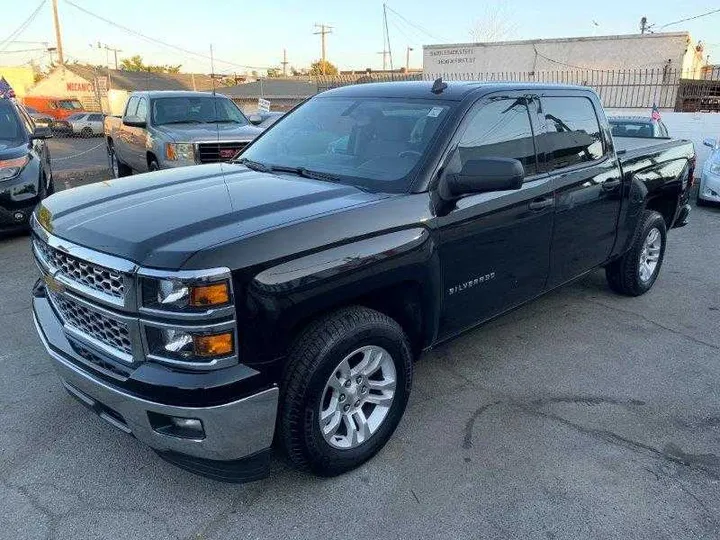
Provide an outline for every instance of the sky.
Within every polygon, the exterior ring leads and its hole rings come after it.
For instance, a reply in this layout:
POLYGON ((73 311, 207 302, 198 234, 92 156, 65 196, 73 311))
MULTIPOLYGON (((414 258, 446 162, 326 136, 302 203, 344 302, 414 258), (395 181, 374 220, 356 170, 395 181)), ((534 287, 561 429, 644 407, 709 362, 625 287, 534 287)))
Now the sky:
MULTIPOLYGON (((210 73, 209 50, 213 46, 216 73, 236 73, 279 66, 285 48, 290 66, 305 67, 320 57, 320 35, 314 35, 316 22, 332 25, 332 33, 327 35, 327 59, 343 69, 381 69, 383 44, 383 2, 374 0, 357 1, 223 0, 58 0, 60 18, 66 59, 113 66, 113 54, 97 48, 97 42, 120 49, 119 58, 140 54, 147 63, 181 65, 184 72, 210 73), (167 44, 184 49, 190 53, 147 40, 92 16, 71 5, 70 1, 89 12, 167 44)), ((638 33, 640 18, 645 15, 658 31, 689 31, 694 40, 703 40, 712 63, 720 63, 720 13, 660 29, 662 25, 719 8, 718 0, 652 0, 585 2, 574 0, 490 0, 483 2, 460 0, 388 0, 388 26, 394 67, 404 67, 407 47, 411 47, 410 67, 422 68, 422 45, 437 43, 460 43, 473 41, 471 30, 479 25, 497 31, 502 39, 527 39, 638 33)), ((48 57, 42 42, 55 43, 50 0, 46 0, 35 19, 10 43, 2 42, 27 19, 42 0, 0 0, 0 65, 19 65, 32 60, 46 64, 48 57)))

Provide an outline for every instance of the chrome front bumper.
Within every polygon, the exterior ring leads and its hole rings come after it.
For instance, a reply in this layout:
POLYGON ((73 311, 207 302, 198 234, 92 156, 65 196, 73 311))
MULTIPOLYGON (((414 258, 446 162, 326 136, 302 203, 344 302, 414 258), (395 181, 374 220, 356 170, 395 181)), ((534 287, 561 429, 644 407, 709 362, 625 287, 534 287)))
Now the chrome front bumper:
POLYGON ((63 327, 46 298, 33 297, 33 314, 36 327, 43 344, 50 355, 64 385, 71 394, 113 426, 133 436, 159 452, 177 453, 204 460, 223 461, 238 460, 267 449, 272 445, 278 400, 278 388, 272 388, 233 402, 207 407, 187 407, 168 405, 143 399, 124 392, 106 383, 78 367, 70 360, 75 354, 65 335, 63 327), (201 420, 204 432, 203 439, 183 438, 159 432, 152 424, 149 413, 182 418, 192 418, 201 420))

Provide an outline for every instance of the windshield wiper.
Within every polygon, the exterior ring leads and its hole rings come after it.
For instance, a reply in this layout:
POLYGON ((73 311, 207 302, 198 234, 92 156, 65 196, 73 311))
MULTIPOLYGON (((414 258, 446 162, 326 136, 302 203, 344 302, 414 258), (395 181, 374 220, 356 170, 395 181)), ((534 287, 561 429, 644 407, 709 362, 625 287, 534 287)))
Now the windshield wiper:
POLYGON ((237 120, 231 119, 218 119, 214 120, 210 120, 206 123, 235 123, 240 124, 241 122, 237 120))
POLYGON ((272 172, 272 168, 262 163, 251 160, 247 158, 239 158, 241 159, 231 161, 231 163, 235 163, 243 165, 253 170, 267 173, 272 172))
POLYGON ((191 123, 196 124, 203 123, 199 121, 192 119, 193 120, 187 119, 189 120, 180 120, 165 122, 156 125, 161 125, 180 124, 191 123))
POLYGON ((335 182, 340 180, 339 176, 317 171, 313 171, 303 167, 270 166, 270 170, 273 172, 285 172, 295 174, 302 177, 324 181, 335 182))

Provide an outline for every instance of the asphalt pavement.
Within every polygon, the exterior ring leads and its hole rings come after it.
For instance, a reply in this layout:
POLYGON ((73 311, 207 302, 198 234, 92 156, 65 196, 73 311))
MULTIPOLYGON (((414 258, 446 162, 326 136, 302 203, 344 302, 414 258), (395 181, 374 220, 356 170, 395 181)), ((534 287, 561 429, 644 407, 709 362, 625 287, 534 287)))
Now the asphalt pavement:
POLYGON ((388 446, 362 468, 338 478, 320 479, 292 469, 277 457, 270 479, 244 485, 223 484, 188 473, 161 461, 152 451, 98 419, 65 393, 34 331, 30 310, 30 290, 36 276, 26 236, 0 241, 0 483, 0 539, 268 539, 365 538, 402 539, 669 539, 720 538, 720 209, 693 210, 690 225, 670 233, 664 266, 652 291, 639 298, 620 297, 608 290, 602 272, 595 272, 425 355, 417 364, 413 390, 405 417, 388 446))

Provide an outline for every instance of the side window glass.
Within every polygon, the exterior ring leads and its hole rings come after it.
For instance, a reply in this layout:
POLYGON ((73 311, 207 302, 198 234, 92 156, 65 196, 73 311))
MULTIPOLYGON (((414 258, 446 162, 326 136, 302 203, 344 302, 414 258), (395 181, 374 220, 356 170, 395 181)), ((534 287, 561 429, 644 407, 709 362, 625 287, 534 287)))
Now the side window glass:
POLYGON ((148 111, 147 100, 144 98, 140 98, 135 115, 138 119, 143 121, 146 120, 148 111))
POLYGON ((542 149, 545 153, 549 170, 555 170, 601 159, 604 153, 600 125, 592 103, 587 97, 544 97, 542 101, 542 109, 548 131, 538 137, 542 149))
POLYGON ((138 99, 135 95, 128 100, 125 112, 125 117, 131 117, 135 116, 138 104, 138 99))
POLYGON ((524 100, 503 98, 479 105, 471 113, 471 118, 460 140, 458 147, 459 154, 462 164, 469 160, 487 157, 497 157, 518 159, 523 164, 527 177, 537 173, 537 161, 532 129, 528 109, 524 100))

